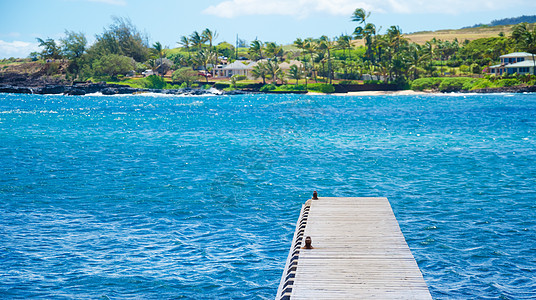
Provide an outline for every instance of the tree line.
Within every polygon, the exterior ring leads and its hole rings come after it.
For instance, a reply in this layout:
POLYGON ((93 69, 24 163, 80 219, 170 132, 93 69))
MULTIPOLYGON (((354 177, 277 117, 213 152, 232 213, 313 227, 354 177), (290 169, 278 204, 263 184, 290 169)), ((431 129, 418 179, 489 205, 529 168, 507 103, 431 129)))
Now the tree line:
POLYGON ((253 76, 264 81, 270 79, 275 83, 302 79, 332 83, 334 79, 347 81, 361 79, 367 74, 371 78, 402 84, 418 78, 458 74, 480 74, 485 67, 497 62, 500 55, 515 51, 536 52, 536 26, 525 23, 515 25, 510 36, 503 35, 471 41, 444 41, 435 38, 423 44, 414 43, 405 38, 399 26, 390 26, 384 33, 369 21, 370 13, 359 7, 353 13, 350 20, 357 24, 352 34, 344 34, 334 37, 322 36, 318 38, 297 38, 292 45, 285 46, 272 42, 253 41, 246 47, 236 47, 226 42, 216 43, 219 35, 216 31, 208 29, 179 37, 176 49, 165 49, 159 41, 151 45, 147 36, 139 31, 128 19, 113 17, 113 23, 96 37, 96 42, 89 46, 84 33, 65 30, 65 36, 57 42, 53 39, 37 39, 43 51, 30 54, 35 59, 40 58, 48 61, 61 60, 69 61, 67 71, 73 78, 82 79, 108 77, 113 80, 132 71, 140 73, 150 68, 154 74, 163 75, 172 70, 174 79, 191 81, 201 73, 207 79, 214 74, 214 68, 218 65, 240 59, 259 61, 252 71, 253 76), (292 67, 286 74, 278 66, 279 62, 297 60, 301 63, 292 67), (362 40, 365 46, 356 46, 356 40, 362 40))

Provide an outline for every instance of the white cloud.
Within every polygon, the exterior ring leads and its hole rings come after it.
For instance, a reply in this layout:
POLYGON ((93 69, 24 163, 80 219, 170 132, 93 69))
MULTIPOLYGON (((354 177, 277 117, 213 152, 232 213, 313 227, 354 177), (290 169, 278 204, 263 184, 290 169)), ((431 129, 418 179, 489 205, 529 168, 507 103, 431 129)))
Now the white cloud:
POLYGON ((20 41, 7 42, 0 39, 0 58, 11 58, 9 57, 23 58, 27 57, 30 53, 36 51, 41 51, 37 43, 32 43, 20 41))
POLYGON ((107 4, 121 6, 126 6, 127 4, 126 0, 87 0, 90 2, 95 2, 107 4))
MULTIPOLYGON (((505 1, 493 0, 416 0, 271 0, 224 0, 215 5, 211 5, 203 11, 204 13, 221 17, 230 18, 247 15, 285 15, 299 17, 305 17, 314 13, 325 13, 337 16, 350 16, 356 8, 363 8, 367 11, 379 13, 400 13, 404 14, 417 13, 457 14, 467 12, 473 12, 493 10, 498 10, 505 5, 505 1)), ((508 5, 521 5, 527 7, 536 7, 536 3, 531 0, 511 0, 508 5)))

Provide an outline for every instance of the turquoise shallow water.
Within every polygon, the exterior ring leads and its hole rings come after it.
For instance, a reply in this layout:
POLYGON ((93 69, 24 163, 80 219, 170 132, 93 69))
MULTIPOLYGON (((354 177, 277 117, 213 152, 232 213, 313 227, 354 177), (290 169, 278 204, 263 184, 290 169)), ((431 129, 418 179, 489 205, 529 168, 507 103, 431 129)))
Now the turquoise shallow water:
POLYGON ((4 298, 76 298, 273 299, 278 285, 301 204, 317 189, 321 196, 387 196, 434 299, 536 299, 536 95, 452 95, 356 97, 273 95, 190 97, 138 96, 89 96, 79 97, 0 94, 0 295, 4 298))

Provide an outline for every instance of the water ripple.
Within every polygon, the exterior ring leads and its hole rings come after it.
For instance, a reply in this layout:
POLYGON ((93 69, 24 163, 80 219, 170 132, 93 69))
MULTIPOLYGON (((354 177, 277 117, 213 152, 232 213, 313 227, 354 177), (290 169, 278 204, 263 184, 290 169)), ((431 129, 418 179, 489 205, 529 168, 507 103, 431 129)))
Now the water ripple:
POLYGON ((222 96, 207 97, 99 96, 73 97, 0 94, 0 262, 0 294, 5 298, 165 298, 196 299, 201 298, 272 299, 276 291, 300 206, 315 188, 324 196, 388 196, 403 232, 435 299, 532 299, 536 297, 536 204, 536 98, 532 95, 472 95, 357 97, 278 95, 222 96))

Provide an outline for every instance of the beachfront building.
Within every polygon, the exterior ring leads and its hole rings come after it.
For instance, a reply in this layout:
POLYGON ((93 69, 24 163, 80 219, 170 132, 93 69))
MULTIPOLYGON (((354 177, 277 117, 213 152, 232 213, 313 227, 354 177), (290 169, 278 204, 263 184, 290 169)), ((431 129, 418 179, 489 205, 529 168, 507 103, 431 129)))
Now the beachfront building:
MULTIPOLYGON (((215 69, 214 67, 214 72, 217 77, 231 77, 234 75, 243 75, 250 79, 254 79, 252 73, 253 68, 260 63, 268 61, 264 59, 256 62, 246 61, 240 61, 238 60, 230 64, 226 65, 218 65, 215 69)), ((299 61, 293 60, 292 61, 280 63, 279 67, 282 71, 286 73, 290 70, 290 66, 295 65, 302 68, 303 67, 303 63, 299 61)))
POLYGON ((220 65, 213 69, 216 76, 221 77, 231 77, 234 75, 243 75, 249 78, 250 77, 250 73, 252 69, 251 64, 244 63, 243 61, 237 61, 239 60, 227 65, 220 65))
POLYGON ((501 63, 499 65, 489 66, 489 73, 493 75, 514 74, 534 74, 534 65, 535 63, 533 54, 525 52, 516 52, 500 56, 501 63))

